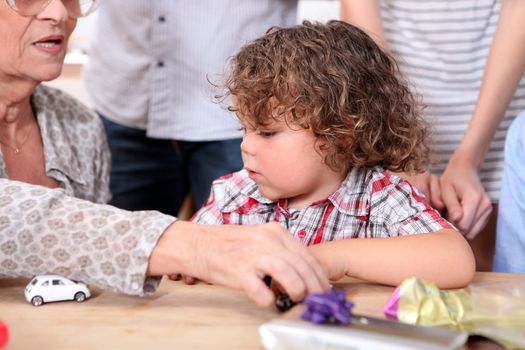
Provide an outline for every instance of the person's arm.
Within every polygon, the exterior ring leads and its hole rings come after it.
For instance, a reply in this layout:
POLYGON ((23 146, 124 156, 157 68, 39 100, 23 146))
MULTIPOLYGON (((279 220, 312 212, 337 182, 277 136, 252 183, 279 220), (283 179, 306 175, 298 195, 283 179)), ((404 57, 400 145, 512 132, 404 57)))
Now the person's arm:
POLYGON ((484 226, 491 211, 491 203, 482 186, 479 179, 478 170, 484 159, 486 153, 504 113, 514 94, 525 69, 525 0, 502 0, 500 16, 485 69, 482 83, 476 106, 469 125, 461 143, 450 159, 441 180, 442 195, 448 210, 450 220, 454 222, 461 231, 467 234, 467 238, 472 238, 479 233, 484 226))
POLYGON ((156 212, 128 212, 108 205, 98 204, 68 196, 62 189, 53 189, 0 178, 0 277, 31 278, 37 274, 56 273, 75 280, 79 280, 106 290, 133 295, 144 295, 152 293, 158 286, 160 278, 146 278, 146 271, 148 258, 163 232, 176 218, 156 212))
POLYGON ((62 189, 52 189, 0 178, 0 278, 11 277, 21 277, 30 278, 38 274, 55 273, 105 289, 133 295, 153 294, 161 278, 148 276, 182 273, 215 283, 242 289, 259 305, 268 306, 273 300, 273 295, 261 280, 267 273, 277 280, 294 299, 300 299, 309 293, 328 289, 328 282, 318 262, 278 224, 251 226, 212 226, 181 222, 174 222, 175 218, 153 211, 129 212, 107 205, 97 204, 67 196, 62 189))
POLYGON ((464 237, 453 229, 450 223, 443 219, 436 210, 430 207, 426 200, 415 191, 413 185, 397 176, 386 172, 373 176, 366 188, 367 195, 361 199, 366 202, 368 207, 367 222, 362 232, 358 232, 357 238, 325 243, 310 247, 311 250, 325 268, 330 278, 348 275, 375 282, 396 285, 406 278, 414 276, 435 282, 440 287, 447 288, 462 287, 469 283, 474 273, 475 267, 473 254, 464 237))
POLYGON ((432 233, 386 238, 352 239, 328 242, 312 246, 310 250, 322 264, 331 279, 337 279, 345 275, 373 282, 396 286, 400 284, 405 278, 416 277, 431 281, 441 288, 457 288, 466 286, 472 279, 475 271, 475 264, 472 252, 464 238, 457 232, 451 229, 447 229, 432 233))
POLYGON ((384 31, 380 16, 380 0, 340 0, 340 18, 341 20, 352 24, 366 32, 377 44, 386 49, 387 46, 385 38, 384 31))

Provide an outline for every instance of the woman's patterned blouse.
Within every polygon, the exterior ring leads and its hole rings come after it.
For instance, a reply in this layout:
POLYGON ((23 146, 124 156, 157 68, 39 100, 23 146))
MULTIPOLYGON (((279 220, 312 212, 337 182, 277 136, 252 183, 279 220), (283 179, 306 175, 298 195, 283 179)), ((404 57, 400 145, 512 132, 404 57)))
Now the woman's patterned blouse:
POLYGON ((106 205, 91 202, 105 203, 110 197, 108 186, 109 173, 109 153, 102 124, 96 116, 84 106, 59 90, 41 86, 34 91, 32 102, 41 132, 44 148, 46 174, 61 183, 61 189, 51 189, 8 180, 3 158, 0 154, 0 178, 0 278, 11 277, 31 277, 38 274, 55 273, 105 289, 129 294, 142 295, 154 292, 160 279, 145 277, 149 257, 163 231, 176 219, 158 212, 129 212, 106 205))

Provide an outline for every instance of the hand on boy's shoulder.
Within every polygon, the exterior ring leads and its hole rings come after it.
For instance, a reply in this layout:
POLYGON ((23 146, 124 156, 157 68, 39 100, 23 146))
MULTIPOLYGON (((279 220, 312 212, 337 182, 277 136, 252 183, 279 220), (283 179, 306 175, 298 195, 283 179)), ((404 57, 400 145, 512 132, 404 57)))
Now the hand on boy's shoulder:
POLYGON ((441 211, 445 209, 445 205, 442 199, 439 177, 427 170, 423 173, 392 173, 392 174, 400 177, 408 182, 423 194, 426 198, 429 204, 436 210, 441 211))

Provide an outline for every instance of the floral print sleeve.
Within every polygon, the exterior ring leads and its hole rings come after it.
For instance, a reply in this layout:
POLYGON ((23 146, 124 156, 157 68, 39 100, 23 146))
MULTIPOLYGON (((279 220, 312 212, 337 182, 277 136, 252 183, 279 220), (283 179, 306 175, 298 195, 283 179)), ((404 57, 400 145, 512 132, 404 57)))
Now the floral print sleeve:
POLYGON ((153 211, 127 212, 108 205, 98 204, 67 196, 63 189, 50 189, 0 178, 0 278, 11 277, 21 277, 30 278, 38 274, 55 273, 96 286, 103 289, 134 295, 144 295, 154 293, 161 279, 157 277, 146 277, 148 259, 159 238, 167 227, 176 220, 172 217, 153 211))

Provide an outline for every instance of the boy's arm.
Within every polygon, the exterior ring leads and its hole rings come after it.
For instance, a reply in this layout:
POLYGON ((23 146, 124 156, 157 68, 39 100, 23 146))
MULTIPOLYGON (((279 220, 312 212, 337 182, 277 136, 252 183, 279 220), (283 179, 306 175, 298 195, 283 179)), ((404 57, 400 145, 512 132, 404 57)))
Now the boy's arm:
POLYGON ((405 278, 416 277, 431 281, 441 288, 457 288, 466 286, 473 278, 475 270, 475 262, 471 249, 463 237, 453 229, 444 229, 433 233, 384 238, 358 239, 350 239, 323 243, 308 247, 322 265, 331 280, 339 279, 345 275, 374 282, 391 285, 399 285, 405 278))
POLYGON ((434 282, 441 288, 454 288, 466 286, 472 279, 475 269, 473 254, 464 237, 442 218, 414 188, 411 184, 386 172, 374 177, 368 186, 369 198, 369 210, 366 234, 360 236, 369 238, 349 239, 324 243, 310 249, 321 262, 330 278, 339 278, 345 275, 385 284, 397 285, 409 277, 418 277, 434 282))

